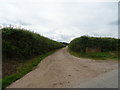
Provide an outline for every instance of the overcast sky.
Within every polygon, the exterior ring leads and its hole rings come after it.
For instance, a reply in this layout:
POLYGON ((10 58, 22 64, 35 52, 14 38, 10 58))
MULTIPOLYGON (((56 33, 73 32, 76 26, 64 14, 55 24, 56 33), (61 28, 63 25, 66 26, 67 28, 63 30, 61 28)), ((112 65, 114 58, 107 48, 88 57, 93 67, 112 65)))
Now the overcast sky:
POLYGON ((10 24, 19 26, 20 25, 23 27, 40 34, 50 38, 54 40, 61 41, 69 42, 73 39, 82 35, 96 36, 107 37, 118 37, 118 4, 117 0, 115 0, 117 2, 111 2, 114 1, 114 0, 110 0, 108 3, 108 0, 106 2, 102 2, 104 0, 99 0, 100 2, 96 2, 93 0, 91 0, 91 2, 86 1, 88 0, 84 0, 84 2, 79 0, 0 0, 0 24, 1 26, 5 26, 10 24))

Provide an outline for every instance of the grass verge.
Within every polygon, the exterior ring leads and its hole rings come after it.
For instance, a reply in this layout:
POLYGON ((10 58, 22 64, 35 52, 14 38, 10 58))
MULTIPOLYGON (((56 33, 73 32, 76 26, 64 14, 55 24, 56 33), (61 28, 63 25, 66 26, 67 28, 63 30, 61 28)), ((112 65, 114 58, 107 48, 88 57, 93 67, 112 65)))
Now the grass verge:
POLYGON ((54 50, 52 51, 51 51, 47 53, 43 54, 32 59, 28 60, 24 62, 23 63, 20 67, 17 68, 17 73, 11 74, 13 75, 6 76, 2 78, 2 89, 4 89, 9 85, 22 77, 26 74, 34 69, 36 65, 37 66, 40 62, 42 59, 43 61, 43 59, 51 54, 52 54, 56 51, 58 50, 54 50))
POLYGON ((85 58, 89 58, 97 60, 109 60, 107 59, 112 60, 118 60, 118 54, 117 53, 109 52, 104 52, 90 53, 79 53, 69 50, 68 50, 70 54, 75 56, 85 58))

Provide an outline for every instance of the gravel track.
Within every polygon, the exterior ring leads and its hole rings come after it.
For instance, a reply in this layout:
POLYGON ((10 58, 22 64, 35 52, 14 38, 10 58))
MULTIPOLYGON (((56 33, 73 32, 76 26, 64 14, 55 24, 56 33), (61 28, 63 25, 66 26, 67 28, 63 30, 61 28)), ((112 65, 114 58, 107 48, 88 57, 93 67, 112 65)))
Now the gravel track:
POLYGON ((39 65, 34 70, 30 72, 20 79, 13 83, 9 86, 6 88, 71 88, 81 84, 82 83, 91 79, 92 78, 96 77, 104 73, 108 72, 117 68, 118 68, 118 63, 117 61, 109 60, 95 60, 79 58, 71 55, 68 53, 67 48, 62 48, 53 54, 47 57, 39 63, 39 65))

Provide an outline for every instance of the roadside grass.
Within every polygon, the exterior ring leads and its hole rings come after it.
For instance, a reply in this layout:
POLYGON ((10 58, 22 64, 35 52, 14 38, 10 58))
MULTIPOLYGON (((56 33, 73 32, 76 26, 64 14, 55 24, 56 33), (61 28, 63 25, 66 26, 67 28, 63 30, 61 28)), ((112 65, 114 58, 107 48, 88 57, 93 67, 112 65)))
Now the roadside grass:
POLYGON ((2 78, 2 89, 4 89, 9 85, 22 77, 26 74, 34 69, 40 62, 42 60, 46 57, 50 55, 51 53, 52 55, 55 51, 60 50, 58 49, 56 50, 54 50, 49 52, 36 57, 32 59, 28 60, 22 62, 22 65, 17 68, 17 73, 11 74, 13 75, 6 76, 2 78))
POLYGON ((90 53, 79 53, 69 50, 68 50, 70 54, 76 56, 76 57, 89 58, 97 60, 118 60, 118 54, 117 53, 109 52, 104 52, 90 53))

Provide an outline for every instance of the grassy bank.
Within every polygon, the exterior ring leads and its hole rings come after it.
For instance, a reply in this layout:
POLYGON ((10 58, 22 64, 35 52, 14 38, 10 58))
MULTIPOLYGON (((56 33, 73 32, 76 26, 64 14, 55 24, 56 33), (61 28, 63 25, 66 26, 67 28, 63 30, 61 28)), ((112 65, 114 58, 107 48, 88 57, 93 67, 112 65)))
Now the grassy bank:
POLYGON ((72 55, 77 56, 75 57, 88 58, 98 60, 118 60, 118 54, 113 52, 104 52, 90 53, 79 53, 69 50, 69 53, 72 55))
POLYGON ((51 51, 47 53, 43 54, 32 59, 27 60, 22 62, 22 64, 17 68, 17 72, 13 74, 3 77, 2 82, 2 88, 4 89, 9 85, 15 81, 19 79, 29 72, 33 70, 34 68, 35 70, 35 68, 40 62, 42 60, 46 57, 55 52, 56 50, 52 51, 51 51))

